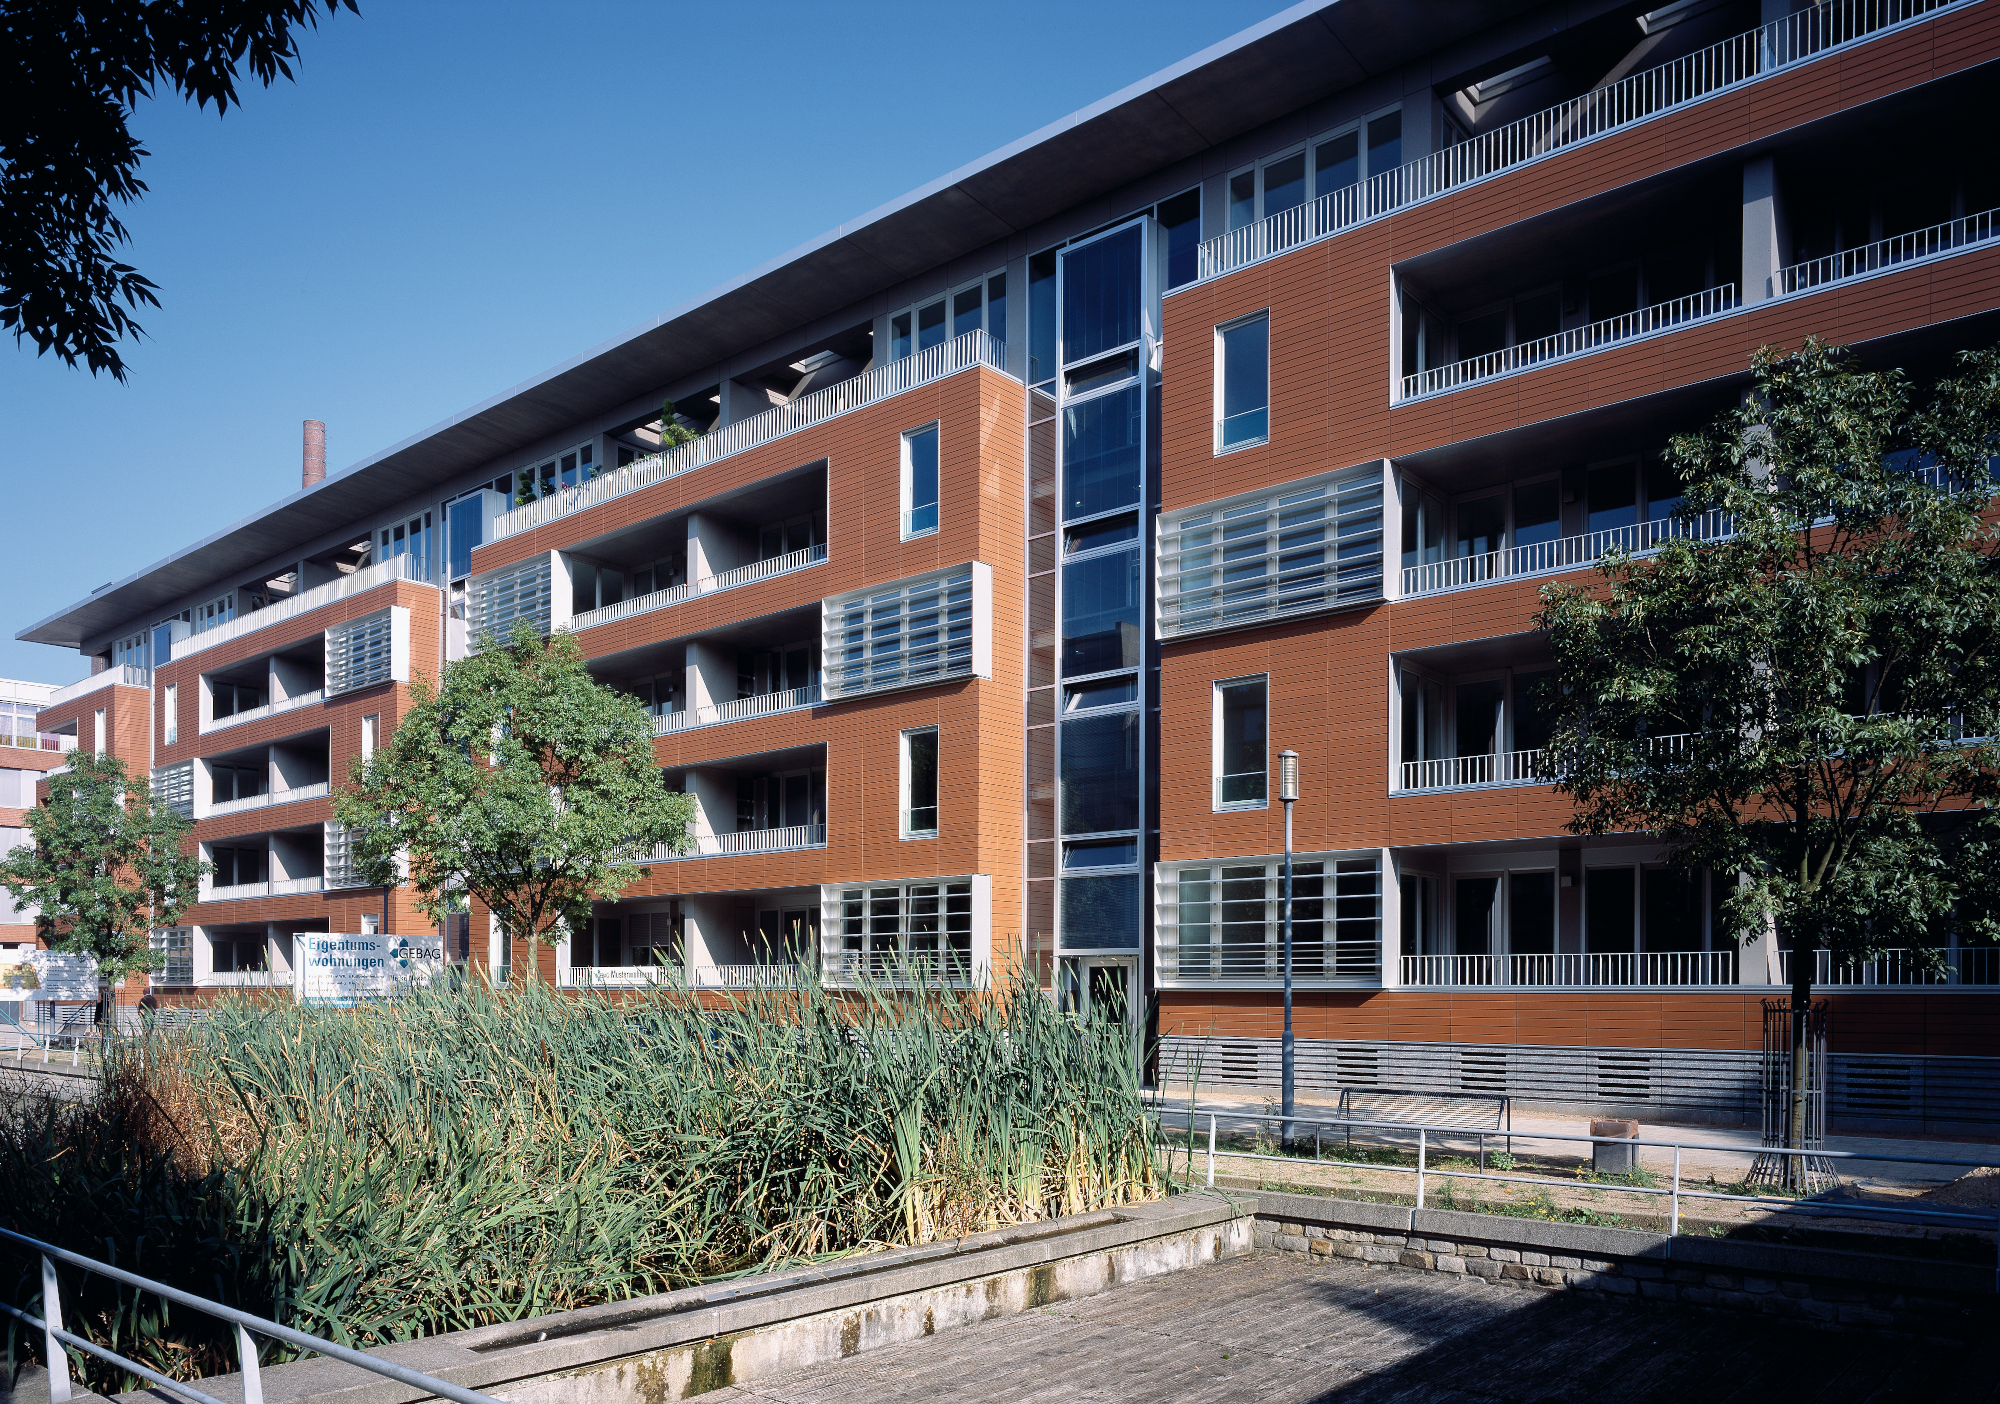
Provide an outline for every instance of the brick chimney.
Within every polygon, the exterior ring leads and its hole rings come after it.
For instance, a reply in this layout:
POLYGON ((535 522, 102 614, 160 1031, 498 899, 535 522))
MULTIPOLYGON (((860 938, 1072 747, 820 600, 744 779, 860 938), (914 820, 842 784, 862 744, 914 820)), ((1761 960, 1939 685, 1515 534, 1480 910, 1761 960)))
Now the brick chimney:
POLYGON ((302 471, 302 490, 311 488, 323 481, 326 475, 325 440, 326 432, 324 423, 316 420, 307 420, 303 422, 304 436, 302 471))

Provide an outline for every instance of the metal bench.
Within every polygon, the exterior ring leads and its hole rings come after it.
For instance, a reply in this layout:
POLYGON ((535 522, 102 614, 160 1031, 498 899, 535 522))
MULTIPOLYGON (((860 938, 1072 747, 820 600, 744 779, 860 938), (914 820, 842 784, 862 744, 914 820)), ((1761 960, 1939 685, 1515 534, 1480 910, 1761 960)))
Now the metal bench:
POLYGON ((1395 1133, 1368 1128, 1368 1123, 1395 1123, 1433 1128, 1461 1129, 1477 1135, 1481 1168, 1485 1164, 1487 1133, 1509 1136, 1508 1148, 1511 1152, 1511 1099, 1503 1094, 1489 1094, 1409 1091, 1343 1087, 1336 1119, 1345 1122, 1346 1139, 1351 1146, 1356 1122, 1362 1123, 1362 1135, 1388 1136, 1395 1133))

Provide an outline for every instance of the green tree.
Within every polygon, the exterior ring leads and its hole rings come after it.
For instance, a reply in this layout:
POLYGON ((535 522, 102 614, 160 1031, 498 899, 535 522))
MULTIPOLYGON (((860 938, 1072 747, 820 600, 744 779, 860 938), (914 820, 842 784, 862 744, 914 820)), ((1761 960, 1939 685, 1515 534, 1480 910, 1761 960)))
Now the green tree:
POLYGON ((101 980, 107 984, 152 968, 156 958, 148 939, 151 929, 176 925, 197 892, 200 878, 209 868, 183 849, 192 825, 170 810, 154 804, 143 783, 135 788, 123 763, 113 756, 77 751, 66 772, 48 780, 48 799, 25 816, 33 845, 14 850, 0 866, 0 881, 15 902, 39 908, 39 930, 56 951, 94 957, 101 980))
POLYGON ((335 800, 336 820, 349 830, 359 874, 368 884, 393 885, 403 859, 420 909, 439 923, 467 894, 487 905, 510 938, 554 943, 589 919, 592 900, 617 897, 636 873, 635 860, 657 845, 682 850, 693 801, 667 789, 654 755, 651 718, 636 700, 594 681, 577 642, 565 633, 544 640, 524 621, 506 643, 484 637, 479 653, 447 667, 441 688, 415 682, 412 709, 372 759, 352 761, 348 785, 335 800))
POLYGON ((0 87, 11 95, 0 107, 0 325, 69 363, 126 378, 117 343, 142 331, 130 311, 157 303, 155 284, 114 256, 128 236, 112 205, 134 202, 148 188, 137 172, 146 152, 128 127, 137 102, 167 89, 221 114, 240 101, 236 83, 243 73, 265 87, 292 73, 300 33, 317 25, 319 12, 356 11, 355 0, 236 0, 228 4, 191 4, 176 0, 0 0, 0 87))
POLYGON ((2000 687, 2000 566, 1988 517, 1992 444, 2000 423, 2000 352, 1967 353, 1919 408, 1902 372, 1858 372, 1841 349, 1810 341, 1795 355, 1766 347, 1754 356, 1751 392, 1707 431, 1673 438, 1666 459, 1684 484, 1683 534, 1646 559, 1606 556, 1601 587, 1545 586, 1538 624, 1549 632, 1557 664, 1548 699, 1557 719, 1544 767, 1575 800, 1574 833, 1646 832, 1662 840, 1675 867, 1736 876, 1719 907, 1726 925, 1746 939, 1775 930, 1789 941, 1794 1050, 1788 1146, 1804 1142, 1807 1006, 1820 950, 1837 966, 1907 947, 1934 967, 1954 927, 1962 940, 1991 942, 1996 934, 1996 716, 2000 687), (1694 522, 1712 511, 1732 530, 1702 535, 1694 522))

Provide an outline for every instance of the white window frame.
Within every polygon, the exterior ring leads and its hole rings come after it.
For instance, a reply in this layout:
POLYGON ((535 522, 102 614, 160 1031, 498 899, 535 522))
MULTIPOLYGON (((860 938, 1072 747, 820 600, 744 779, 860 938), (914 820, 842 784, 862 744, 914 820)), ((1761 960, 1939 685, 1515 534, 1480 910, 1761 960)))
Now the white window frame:
POLYGON ((937 724, 904 729, 899 734, 899 833, 902 840, 933 840, 939 837, 941 826, 942 758, 941 729, 937 724), (910 744, 918 736, 930 736, 937 744, 937 758, 941 772, 936 777, 939 792, 934 798, 932 827, 926 830, 915 829, 912 825, 910 744))
POLYGON ((991 269, 977 278, 951 285, 935 296, 926 296, 893 310, 885 319, 885 343, 889 351, 886 363, 916 355, 926 348, 919 346, 919 313, 942 302, 944 309, 944 336, 939 345, 954 339, 955 306, 960 294, 975 288, 980 292, 979 329, 991 332, 991 285, 994 278, 1007 276, 1009 270, 1005 265, 991 269), (898 318, 908 318, 908 350, 898 354, 895 327, 898 318))
POLYGON ((149 652, 151 630, 141 630, 115 643, 113 650, 113 666, 131 666, 146 670, 150 665, 149 652))
POLYGON ((942 437, 941 420, 935 420, 905 431, 900 438, 900 539, 904 541, 937 534, 941 530, 942 514, 942 437), (921 509, 913 501, 913 441, 927 434, 935 436, 938 461, 937 501, 928 504, 934 519, 928 526, 915 526, 916 513, 921 509))
POLYGON ((178 738, 178 684, 165 684, 162 693, 163 725, 163 744, 170 746, 177 744, 178 738))
POLYGON ((364 763, 371 759, 380 745, 382 715, 378 713, 366 715, 362 718, 360 739, 361 757, 364 763))
MULTIPOLYGON (((1155 966, 1161 988, 1275 988, 1281 986, 1282 855, 1268 854, 1157 863, 1154 874, 1154 916, 1155 966), (1182 873, 1200 870, 1208 873, 1210 909, 1221 906, 1222 869, 1263 867, 1263 970, 1218 970, 1225 943, 1221 941, 1219 913, 1211 912, 1211 933, 1202 966, 1187 976, 1181 975, 1180 906, 1182 873)), ((1315 987, 1343 985, 1370 987, 1379 984, 1385 969, 1385 935, 1397 924, 1389 892, 1391 868, 1382 849, 1295 853, 1294 865, 1316 861, 1324 865, 1322 934, 1332 925, 1332 942, 1322 942, 1322 950, 1331 949, 1333 972, 1304 976, 1296 975, 1297 946, 1295 950, 1295 981, 1315 987), (1349 877, 1372 869, 1376 883, 1372 938, 1356 936, 1342 943, 1340 924, 1357 920, 1339 916, 1337 883, 1342 863, 1349 865, 1349 877), (1343 943, 1349 957, 1357 957, 1364 946, 1373 960, 1365 969, 1340 970, 1343 943)), ((1256 949, 1247 943, 1240 950, 1256 949)))
POLYGON ((1250 314, 1214 326, 1212 402, 1213 439, 1211 452, 1217 456, 1270 444, 1272 436, 1271 411, 1271 310, 1267 307, 1250 314), (1223 438, 1224 414, 1224 398, 1227 372, 1226 337, 1228 333, 1260 321, 1265 324, 1264 394, 1264 433, 1226 446, 1223 438))
POLYGON ((1212 812, 1218 813, 1268 809, 1269 805, 1270 775, 1270 677, 1268 672, 1216 680, 1212 683, 1211 736, 1211 790, 1212 812), (1260 681, 1265 687, 1264 714, 1265 730, 1262 774, 1265 778, 1265 797, 1257 800, 1225 801, 1222 796, 1225 777, 1223 770, 1224 742, 1223 722, 1224 714, 1223 696, 1225 688, 1260 681))

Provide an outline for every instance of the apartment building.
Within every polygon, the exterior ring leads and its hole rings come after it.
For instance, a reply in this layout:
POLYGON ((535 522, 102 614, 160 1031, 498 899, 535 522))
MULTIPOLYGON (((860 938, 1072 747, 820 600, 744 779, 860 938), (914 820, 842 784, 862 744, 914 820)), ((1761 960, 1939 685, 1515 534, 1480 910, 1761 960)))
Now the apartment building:
MULTIPOLYGON (((26 811, 35 805, 37 786, 45 772, 62 765, 62 751, 73 744, 65 738, 39 733, 36 719, 58 689, 51 684, 0 678, 0 858, 31 841, 26 828, 26 811)), ((35 909, 15 904, 5 890, 0 888, 0 964, 8 964, 10 955, 37 948, 35 909)))
MULTIPOLYGON (((1753 347, 1818 334, 1920 369, 2000 335, 2000 168, 1975 144, 2000 61, 1995 0, 1585 0, 1431 6, 1335 0, 1297 7, 878 210, 521 387, 318 482, 287 499, 21 633, 88 653, 103 669, 37 723, 124 754, 191 817, 214 874, 184 929, 159 933, 172 993, 284 979, 295 932, 417 922, 403 892, 356 888, 327 789, 400 719, 410 685, 522 619, 576 636, 598 677, 648 706, 663 772, 698 805, 692 852, 654 855, 630 889, 540 962, 562 984, 618 987, 668 964, 705 987, 745 987, 798 960, 835 985, 911 960, 974 983, 1026 970, 1073 1007, 1111 1000, 1156 1037, 1155 1076, 1274 1082, 1280 987, 1275 751, 1301 753, 1295 948, 1302 1083, 1506 1091, 1538 1100, 1732 1118, 1753 1107, 1762 1004, 1786 978, 1787 952, 1715 929, 1712 879, 1675 876, 1643 836, 1576 839, 1564 800, 1534 779, 1537 588, 1682 529, 1658 447, 1731 403, 1753 347)), ((1940 985, 1896 961, 1824 974, 1833 1010, 1835 1119, 1944 1126, 2000 1118, 1991 1096, 1997 953, 1965 950, 1940 985)), ((525 959, 476 911, 445 935, 454 956, 488 969, 525 959)))

